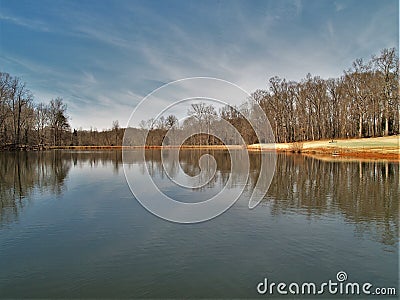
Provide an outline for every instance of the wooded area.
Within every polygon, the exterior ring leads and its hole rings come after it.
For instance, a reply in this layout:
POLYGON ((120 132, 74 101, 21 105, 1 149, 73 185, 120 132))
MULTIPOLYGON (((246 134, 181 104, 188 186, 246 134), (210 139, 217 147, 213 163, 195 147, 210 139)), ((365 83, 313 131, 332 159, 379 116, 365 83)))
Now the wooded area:
POLYGON ((273 129, 277 142, 287 142, 339 138, 385 136, 399 133, 400 122, 399 117, 400 109, 398 95, 399 80, 398 75, 398 57, 394 48, 390 49, 383 49, 379 56, 372 56, 371 60, 365 62, 361 59, 357 59, 349 69, 339 78, 325 80, 317 76, 313 77, 309 74, 299 82, 286 81, 277 77, 270 78, 270 91, 260 90, 253 93, 253 97, 263 108, 267 115, 273 129))
MULTIPOLYGON (((251 97, 262 107, 270 122, 276 142, 290 142, 325 139, 386 136, 400 133, 400 105, 398 97, 399 78, 398 73, 398 56, 395 48, 382 50, 379 55, 372 56, 368 62, 358 58, 339 78, 324 79, 309 74, 299 82, 291 81, 277 77, 270 78, 268 89, 261 89, 254 92, 251 97)), ((52 99, 49 103, 37 102, 31 92, 19 78, 0 72, 0 149, 39 149, 49 146, 103 146, 122 145, 125 129, 120 127, 118 121, 113 121, 111 129, 101 131, 76 129, 71 129, 66 105, 62 98, 52 99)), ((131 128, 129 145, 161 145, 167 131, 171 129, 182 130, 186 127, 199 126, 205 129, 218 126, 222 119, 232 124, 240 133, 247 144, 259 142, 249 123, 244 116, 248 115, 253 108, 250 100, 238 107, 226 106, 217 111, 214 106, 202 102, 193 104, 187 113, 188 116, 181 125, 175 115, 163 116, 156 120, 141 121, 140 128, 131 128), (148 132, 147 140, 143 141, 148 132)), ((198 134, 187 140, 186 144, 212 145, 221 144, 221 140, 206 134, 198 134)), ((233 139, 227 139, 233 144, 238 143, 233 139)))

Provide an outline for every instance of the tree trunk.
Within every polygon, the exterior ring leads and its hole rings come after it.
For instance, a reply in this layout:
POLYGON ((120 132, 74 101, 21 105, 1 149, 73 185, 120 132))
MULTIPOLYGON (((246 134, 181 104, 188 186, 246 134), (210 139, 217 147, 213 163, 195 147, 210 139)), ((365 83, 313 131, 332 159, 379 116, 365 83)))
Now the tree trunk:
POLYGON ((385 123, 384 136, 388 136, 389 134, 389 122, 388 113, 386 109, 385 118, 385 123))
POLYGON ((21 119, 21 104, 19 101, 18 105, 18 109, 17 126, 16 143, 18 147, 20 144, 20 135, 21 119))

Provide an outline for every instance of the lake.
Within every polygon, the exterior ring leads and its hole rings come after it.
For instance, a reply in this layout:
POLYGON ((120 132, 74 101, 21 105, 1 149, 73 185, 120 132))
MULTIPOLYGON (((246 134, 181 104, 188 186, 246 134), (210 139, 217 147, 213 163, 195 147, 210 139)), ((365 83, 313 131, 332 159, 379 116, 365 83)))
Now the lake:
MULTIPOLYGON (((374 286, 399 288, 399 212, 400 178, 399 163, 380 161, 332 161, 296 154, 277 154, 276 170, 268 191, 261 203, 251 211, 248 207, 248 198, 257 177, 261 155, 270 154, 250 153, 250 174, 244 194, 228 211, 211 220, 195 224, 178 224, 163 220, 150 213, 133 197, 125 178, 121 151, 77 151, 56 150, 40 152, 16 153, 0 153, 0 298, 117 298, 236 297, 259 298, 256 287, 265 278, 277 282, 322 282, 335 279, 338 271, 345 271, 352 282, 371 282, 374 286)), ((221 190, 230 175, 240 181, 243 177, 240 170, 231 175, 229 154, 224 151, 209 151, 217 163, 215 175, 206 186, 194 189, 172 189, 161 165, 161 156, 159 150, 146 150, 146 164, 151 167, 151 176, 164 187, 166 193, 184 201, 199 201, 221 190)), ((206 151, 186 150, 181 152, 179 160, 187 175, 197 175, 200 169, 198 159, 206 151)), ((139 180, 142 176, 145 165, 139 159, 128 166, 139 180)), ((172 176, 180 176, 179 171, 172 176)))

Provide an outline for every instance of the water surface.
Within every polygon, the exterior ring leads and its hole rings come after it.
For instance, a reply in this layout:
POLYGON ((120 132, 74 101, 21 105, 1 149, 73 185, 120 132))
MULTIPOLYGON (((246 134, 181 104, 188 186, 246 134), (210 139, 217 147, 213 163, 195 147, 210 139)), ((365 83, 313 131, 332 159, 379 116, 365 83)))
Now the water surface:
MULTIPOLYGON (((340 162, 325 161, 299 155, 278 155, 275 175, 267 194, 261 204, 251 211, 247 208, 247 198, 258 176, 259 154, 251 154, 250 176, 243 197, 225 213, 211 221, 190 225, 182 225, 165 221, 149 213, 133 197, 124 177, 121 152, 115 151, 82 152, 74 151, 51 151, 35 153, 0 153, 0 298, 58 298, 191 297, 259 297, 255 287, 265 276, 274 281, 297 282, 311 281, 320 282, 335 278, 337 272, 344 269, 353 282, 370 282, 377 286, 389 287, 398 285, 398 253, 399 238, 398 201, 400 192, 399 163, 350 161, 340 162)), ((246 175, 239 172, 231 174, 228 153, 223 151, 210 152, 216 159, 217 171, 212 181, 201 189, 178 189, 170 186, 161 165, 160 151, 150 150, 145 155, 154 180, 162 184, 166 193, 185 201, 199 201, 218 192, 232 174, 240 183, 246 175)), ((187 150, 180 154, 180 163, 187 174, 196 175, 199 171, 198 159, 203 152, 187 150)), ((138 160, 129 166, 138 177, 143 176, 144 165, 138 160)))

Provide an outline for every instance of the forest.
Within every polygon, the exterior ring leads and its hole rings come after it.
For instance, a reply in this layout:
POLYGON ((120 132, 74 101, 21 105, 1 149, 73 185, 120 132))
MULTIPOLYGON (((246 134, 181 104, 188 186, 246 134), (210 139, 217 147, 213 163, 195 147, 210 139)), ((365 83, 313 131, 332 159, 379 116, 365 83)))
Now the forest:
MULTIPOLYGON (((277 143, 313 140, 384 136, 400 134, 400 105, 398 95, 399 80, 398 67, 399 60, 397 49, 382 49, 378 55, 372 55, 369 60, 356 59, 350 68, 344 71, 340 77, 326 79, 308 74, 301 81, 292 81, 277 77, 270 78, 266 88, 257 90, 251 94, 251 102, 248 98, 240 107, 227 106, 217 109, 212 105, 201 102, 193 104, 187 113, 187 118, 180 123, 175 115, 163 116, 156 120, 142 120, 138 128, 130 128, 132 140, 129 145, 161 145, 168 129, 182 130, 186 127, 200 124, 208 127, 215 126, 223 119, 232 124, 240 133, 247 144, 260 142, 245 117, 252 108, 252 101, 258 102, 268 118, 277 143)), ((66 102, 61 97, 45 102, 38 101, 20 78, 0 71, 0 149, 41 149, 50 146, 111 146, 122 145, 125 129, 121 128, 117 120, 113 121, 110 129, 100 131, 96 129, 84 130, 70 127, 66 102)), ((204 133, 187 139, 186 144, 214 145, 222 142, 218 139, 204 133)))

